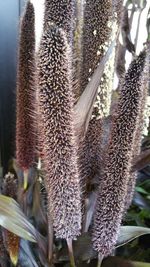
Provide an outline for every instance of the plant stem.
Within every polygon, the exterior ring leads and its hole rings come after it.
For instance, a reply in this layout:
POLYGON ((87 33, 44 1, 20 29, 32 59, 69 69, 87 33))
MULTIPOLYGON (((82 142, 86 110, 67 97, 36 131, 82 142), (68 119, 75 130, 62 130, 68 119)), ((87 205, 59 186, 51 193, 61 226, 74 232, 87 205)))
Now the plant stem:
POLYGON ((49 215, 48 233, 48 259, 50 263, 52 262, 53 254, 53 227, 52 220, 49 215))
POLYGON ((28 170, 24 170, 23 175, 24 176, 23 187, 24 191, 26 191, 28 186, 28 178, 29 170, 27 169, 28 170))
POLYGON ((103 258, 102 254, 99 253, 98 256, 98 262, 97 267, 101 267, 102 262, 103 260, 103 258))
POLYGON ((65 240, 67 241, 68 250, 69 254, 70 263, 70 267, 76 267, 74 257, 73 251, 72 240, 70 239, 65 240))

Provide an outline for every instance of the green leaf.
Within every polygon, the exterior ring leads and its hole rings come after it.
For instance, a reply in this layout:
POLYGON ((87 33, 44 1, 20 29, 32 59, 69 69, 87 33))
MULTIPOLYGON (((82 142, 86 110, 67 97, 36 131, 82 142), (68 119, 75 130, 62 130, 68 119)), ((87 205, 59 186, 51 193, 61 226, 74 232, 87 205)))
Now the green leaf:
POLYGON ((30 247, 29 242, 23 239, 21 239, 20 246, 20 258, 19 256, 20 265, 23 267, 23 266, 34 267, 39 267, 39 266, 36 261, 32 251, 30 247))
POLYGON ((150 234, 150 228, 135 226, 122 226, 120 230, 116 247, 118 247, 122 246, 127 243, 133 240, 134 240, 134 239, 146 234, 150 234))
POLYGON ((139 217, 144 220, 145 219, 150 219, 150 212, 147 210, 146 209, 142 209, 139 214, 139 217))
POLYGON ((133 204, 141 208, 148 209, 146 210, 150 211, 150 206, 148 200, 147 202, 147 198, 146 200, 142 195, 137 192, 135 192, 133 200, 133 204))
POLYGON ((37 234, 36 230, 33 226, 28 220, 24 214, 21 210, 18 203, 13 199, 11 198, 0 194, 0 225, 9 231, 15 234, 20 237, 30 241, 33 242, 37 242, 36 240, 37 234))
POLYGON ((141 187, 137 186, 136 185, 135 189, 137 192, 147 195, 149 194, 146 190, 141 187))

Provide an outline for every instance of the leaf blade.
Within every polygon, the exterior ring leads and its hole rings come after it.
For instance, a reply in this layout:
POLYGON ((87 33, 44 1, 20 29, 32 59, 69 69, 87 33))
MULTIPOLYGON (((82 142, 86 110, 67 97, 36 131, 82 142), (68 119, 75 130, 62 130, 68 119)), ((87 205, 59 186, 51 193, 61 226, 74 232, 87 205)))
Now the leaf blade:
POLYGON ((150 228, 135 226, 122 226, 120 229, 120 234, 119 234, 117 243, 116 248, 122 246, 135 239, 141 236, 146 234, 150 234, 150 228))
POLYGON ((93 106, 97 95, 98 87, 100 83, 102 77, 106 62, 107 62, 112 52, 115 45, 115 39, 111 44, 107 51, 105 55, 101 60, 99 64, 91 78, 91 79, 83 92, 74 108, 75 116, 75 121, 76 131, 82 133, 82 136, 84 136, 88 127, 88 126, 91 116, 93 110, 93 106))
POLYGON ((36 230, 33 226, 27 219, 19 207, 19 204, 13 199, 6 196, 0 194, 0 225, 9 231, 23 238, 32 242, 37 242, 36 239, 36 230))

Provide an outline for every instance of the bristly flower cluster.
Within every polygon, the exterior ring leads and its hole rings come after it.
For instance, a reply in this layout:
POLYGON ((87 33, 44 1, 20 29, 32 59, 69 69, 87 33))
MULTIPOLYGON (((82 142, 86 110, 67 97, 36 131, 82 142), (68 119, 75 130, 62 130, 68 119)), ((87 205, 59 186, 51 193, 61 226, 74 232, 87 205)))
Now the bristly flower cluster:
POLYGON ((93 180, 94 179, 98 178, 99 181, 99 178, 100 174, 102 157, 101 156, 101 149, 102 129, 102 120, 96 120, 96 118, 94 118, 90 121, 89 126, 86 135, 84 139, 80 144, 80 148, 79 159, 80 165, 81 181, 82 187, 84 192, 88 191, 88 187, 93 180))
POLYGON ((65 31, 68 38, 70 42, 73 42, 73 32, 75 25, 75 19, 76 5, 76 1, 74 0, 58 0, 60 1, 52 0, 45 0, 45 7, 44 24, 44 28, 48 27, 47 26, 47 25, 54 24, 59 27, 60 27, 65 31))
POLYGON ((17 162, 20 168, 27 170, 32 167, 35 162, 35 146, 36 142, 35 135, 35 116, 34 112, 35 106, 35 86, 34 82, 35 62, 35 42, 34 25, 35 21, 34 16, 34 8, 32 4, 29 0, 28 2, 21 20, 20 33, 19 51, 18 62, 17 85, 17 111, 16 134, 16 154, 17 162))
POLYGON ((143 74, 146 81, 148 76, 144 74, 147 69, 146 58, 146 52, 144 51, 133 61, 122 83, 121 94, 118 104, 117 110, 117 114, 114 120, 110 135, 110 139, 106 159, 106 164, 102 183, 100 184, 99 189, 93 228, 93 244, 95 249, 100 253, 105 256, 110 254, 116 242, 121 222, 124 209, 126 195, 128 190, 128 180, 132 157, 132 151, 134 146, 140 114, 142 112, 141 108, 146 94, 145 88, 143 85, 143 74))
MULTIPOLYGON (((148 58, 148 50, 144 50, 134 59, 120 84, 120 96, 115 111, 112 104, 113 114, 104 119, 102 109, 105 105, 101 99, 108 100, 107 87, 108 80, 101 64, 106 67, 108 59, 106 49, 114 38, 118 41, 117 30, 111 35, 113 11, 115 14, 115 20, 118 30, 121 19, 122 0, 94 0, 79 1, 71 0, 45 0, 45 9, 43 33, 40 45, 35 58, 34 13, 33 5, 28 0, 21 24, 17 90, 17 114, 16 149, 17 163, 24 172, 34 165, 36 157, 35 148, 37 143, 41 153, 40 158, 44 176, 42 182, 46 191, 46 215, 48 227, 48 243, 48 247, 53 247, 53 234, 58 239, 66 239, 69 249, 70 256, 73 263, 72 242, 82 233, 82 225, 86 230, 91 226, 93 247, 99 254, 106 256, 110 254, 115 246, 123 217, 132 200, 136 179, 136 173, 132 178, 130 173, 133 157, 140 151, 141 133, 147 88, 148 58), (94 106, 96 96, 102 104, 98 106, 101 112, 100 114, 94 106), (98 96, 98 84, 102 97, 98 96), (89 212, 90 203, 93 210, 89 212), (94 95, 88 95, 89 90, 94 95), (39 136, 35 137, 35 130, 39 136), (91 204, 90 197, 94 199, 91 204), (88 217, 88 212, 93 214, 88 217), (85 110, 82 110, 82 102, 85 110)), ((13 241, 18 249, 18 243, 14 237, 7 233, 7 250, 14 253, 12 247, 13 241)), ((8 186, 6 194, 15 198, 15 192, 10 191, 12 185, 8 182, 3 184, 8 186)), ((30 196, 34 192, 35 180, 30 188, 26 188, 26 192, 30 192, 30 196)), ((33 206, 39 209, 32 200, 33 206)), ((50 254, 46 247, 46 253, 50 254)), ((115 60, 115 51, 113 56, 115 60)))
POLYGON ((48 214, 52 216, 55 234, 57 238, 74 239, 80 234, 81 224, 80 184, 77 163, 77 148, 75 138, 73 120, 73 96, 71 64, 71 52, 64 31, 56 26, 52 26, 44 32, 41 43, 40 49, 38 66, 39 70, 38 79, 39 77, 39 100, 41 119, 41 125, 43 126, 44 140, 44 162, 46 174, 45 183, 48 196, 48 214))
POLYGON ((88 83, 88 78, 92 75, 104 52, 104 48, 105 42, 107 42, 110 35, 110 29, 108 23, 111 18, 112 6, 112 4, 110 0, 105 0, 101 2, 101 1, 97 0, 95 1, 87 0, 85 5, 84 12, 83 34, 83 54, 82 71, 81 76, 82 80, 81 87, 81 91, 83 91, 85 87, 88 83))

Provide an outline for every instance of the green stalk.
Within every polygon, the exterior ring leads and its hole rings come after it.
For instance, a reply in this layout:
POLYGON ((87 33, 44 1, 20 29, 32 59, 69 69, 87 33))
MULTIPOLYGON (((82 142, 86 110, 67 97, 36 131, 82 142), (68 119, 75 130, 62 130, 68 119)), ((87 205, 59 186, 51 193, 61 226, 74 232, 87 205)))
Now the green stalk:
POLYGON ((75 262, 73 250, 72 241, 71 239, 67 239, 66 241, 67 241, 68 250, 70 262, 70 267, 76 267, 75 262))
POLYGON ((99 253, 98 256, 98 260, 97 267, 101 267, 103 259, 103 257, 101 253, 99 253))

